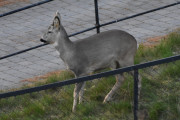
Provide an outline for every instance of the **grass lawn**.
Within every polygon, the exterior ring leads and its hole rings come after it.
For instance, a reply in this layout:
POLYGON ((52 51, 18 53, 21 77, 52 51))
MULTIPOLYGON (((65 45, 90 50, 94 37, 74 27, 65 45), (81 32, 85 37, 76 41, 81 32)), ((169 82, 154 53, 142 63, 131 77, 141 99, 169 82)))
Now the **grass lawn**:
MULTIPOLYGON (((119 91, 113 97, 113 101, 104 105, 102 102, 105 96, 110 90, 114 84, 115 80, 114 75, 109 77, 91 81, 87 82, 86 89, 85 87, 84 102, 77 106, 77 111, 74 113, 71 112, 73 97, 72 98, 73 93, 74 85, 51 89, 35 93, 18 96, 0 100, 0 120, 71 120, 115 120, 133 120, 133 77, 125 73, 126 80, 119 91)), ((142 77, 142 86, 141 95, 139 103, 139 110, 140 108, 139 117, 141 118, 145 117, 149 120, 180 120, 180 60, 175 62, 166 64, 152 67, 140 70, 140 73, 142 77)), ((140 45, 135 59, 136 64, 158 59, 175 55, 180 53, 180 35, 175 32, 162 39, 159 44, 153 47, 147 47, 143 45, 140 45)), ((33 84, 19 88, 21 89, 25 88, 64 80, 74 78, 74 75, 69 71, 62 71, 58 74, 54 74, 40 82, 34 82, 33 84)))

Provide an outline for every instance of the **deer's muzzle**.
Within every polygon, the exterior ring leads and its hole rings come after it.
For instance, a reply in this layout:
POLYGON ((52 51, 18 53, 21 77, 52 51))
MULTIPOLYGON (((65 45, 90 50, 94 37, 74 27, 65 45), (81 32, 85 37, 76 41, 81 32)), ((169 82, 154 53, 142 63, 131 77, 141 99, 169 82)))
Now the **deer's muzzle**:
POLYGON ((47 41, 41 38, 40 41, 44 43, 47 43, 47 41))

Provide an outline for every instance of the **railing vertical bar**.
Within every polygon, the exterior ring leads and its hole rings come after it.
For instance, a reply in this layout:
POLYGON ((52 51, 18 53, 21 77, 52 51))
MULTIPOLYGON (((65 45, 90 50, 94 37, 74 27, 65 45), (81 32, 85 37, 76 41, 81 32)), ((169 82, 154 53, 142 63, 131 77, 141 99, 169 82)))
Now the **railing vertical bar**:
POLYGON ((97 33, 100 33, 100 27, 99 18, 98 5, 98 0, 94 0, 95 12, 96 26, 95 24, 97 31, 97 33))
POLYGON ((138 114, 137 116, 138 108, 138 80, 139 82, 138 77, 138 69, 137 69, 135 70, 134 71, 134 120, 138 120, 138 114))

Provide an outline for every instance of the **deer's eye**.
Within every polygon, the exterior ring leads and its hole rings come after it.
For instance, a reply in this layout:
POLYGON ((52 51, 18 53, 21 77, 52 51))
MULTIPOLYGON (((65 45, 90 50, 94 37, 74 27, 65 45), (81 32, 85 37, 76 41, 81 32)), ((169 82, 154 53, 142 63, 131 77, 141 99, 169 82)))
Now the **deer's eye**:
POLYGON ((48 33, 52 33, 52 31, 48 31, 48 33))

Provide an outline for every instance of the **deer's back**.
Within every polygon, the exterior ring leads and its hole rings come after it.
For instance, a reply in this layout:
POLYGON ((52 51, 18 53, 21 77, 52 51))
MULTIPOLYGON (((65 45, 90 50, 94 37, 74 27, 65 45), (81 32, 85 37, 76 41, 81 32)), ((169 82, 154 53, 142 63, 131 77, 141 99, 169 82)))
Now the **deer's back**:
POLYGON ((72 66, 76 65, 76 69, 81 69, 83 70, 87 68, 91 70, 88 71, 93 71, 97 69, 102 69, 107 67, 113 62, 120 59, 126 58, 130 56, 131 58, 134 57, 135 54, 137 49, 137 43, 134 37, 126 32, 118 30, 110 30, 112 31, 103 32, 87 38, 74 42, 75 47, 73 56, 73 61, 71 61, 72 66))
POLYGON ((134 37, 128 33, 124 31, 118 30, 112 30, 104 32, 103 32, 99 34, 94 35, 90 37, 76 41, 75 44, 77 47, 79 49, 88 55, 96 55, 105 54, 107 55, 109 53, 114 54, 118 52, 126 52, 127 50, 130 51, 136 51, 137 47, 137 43, 134 37))

